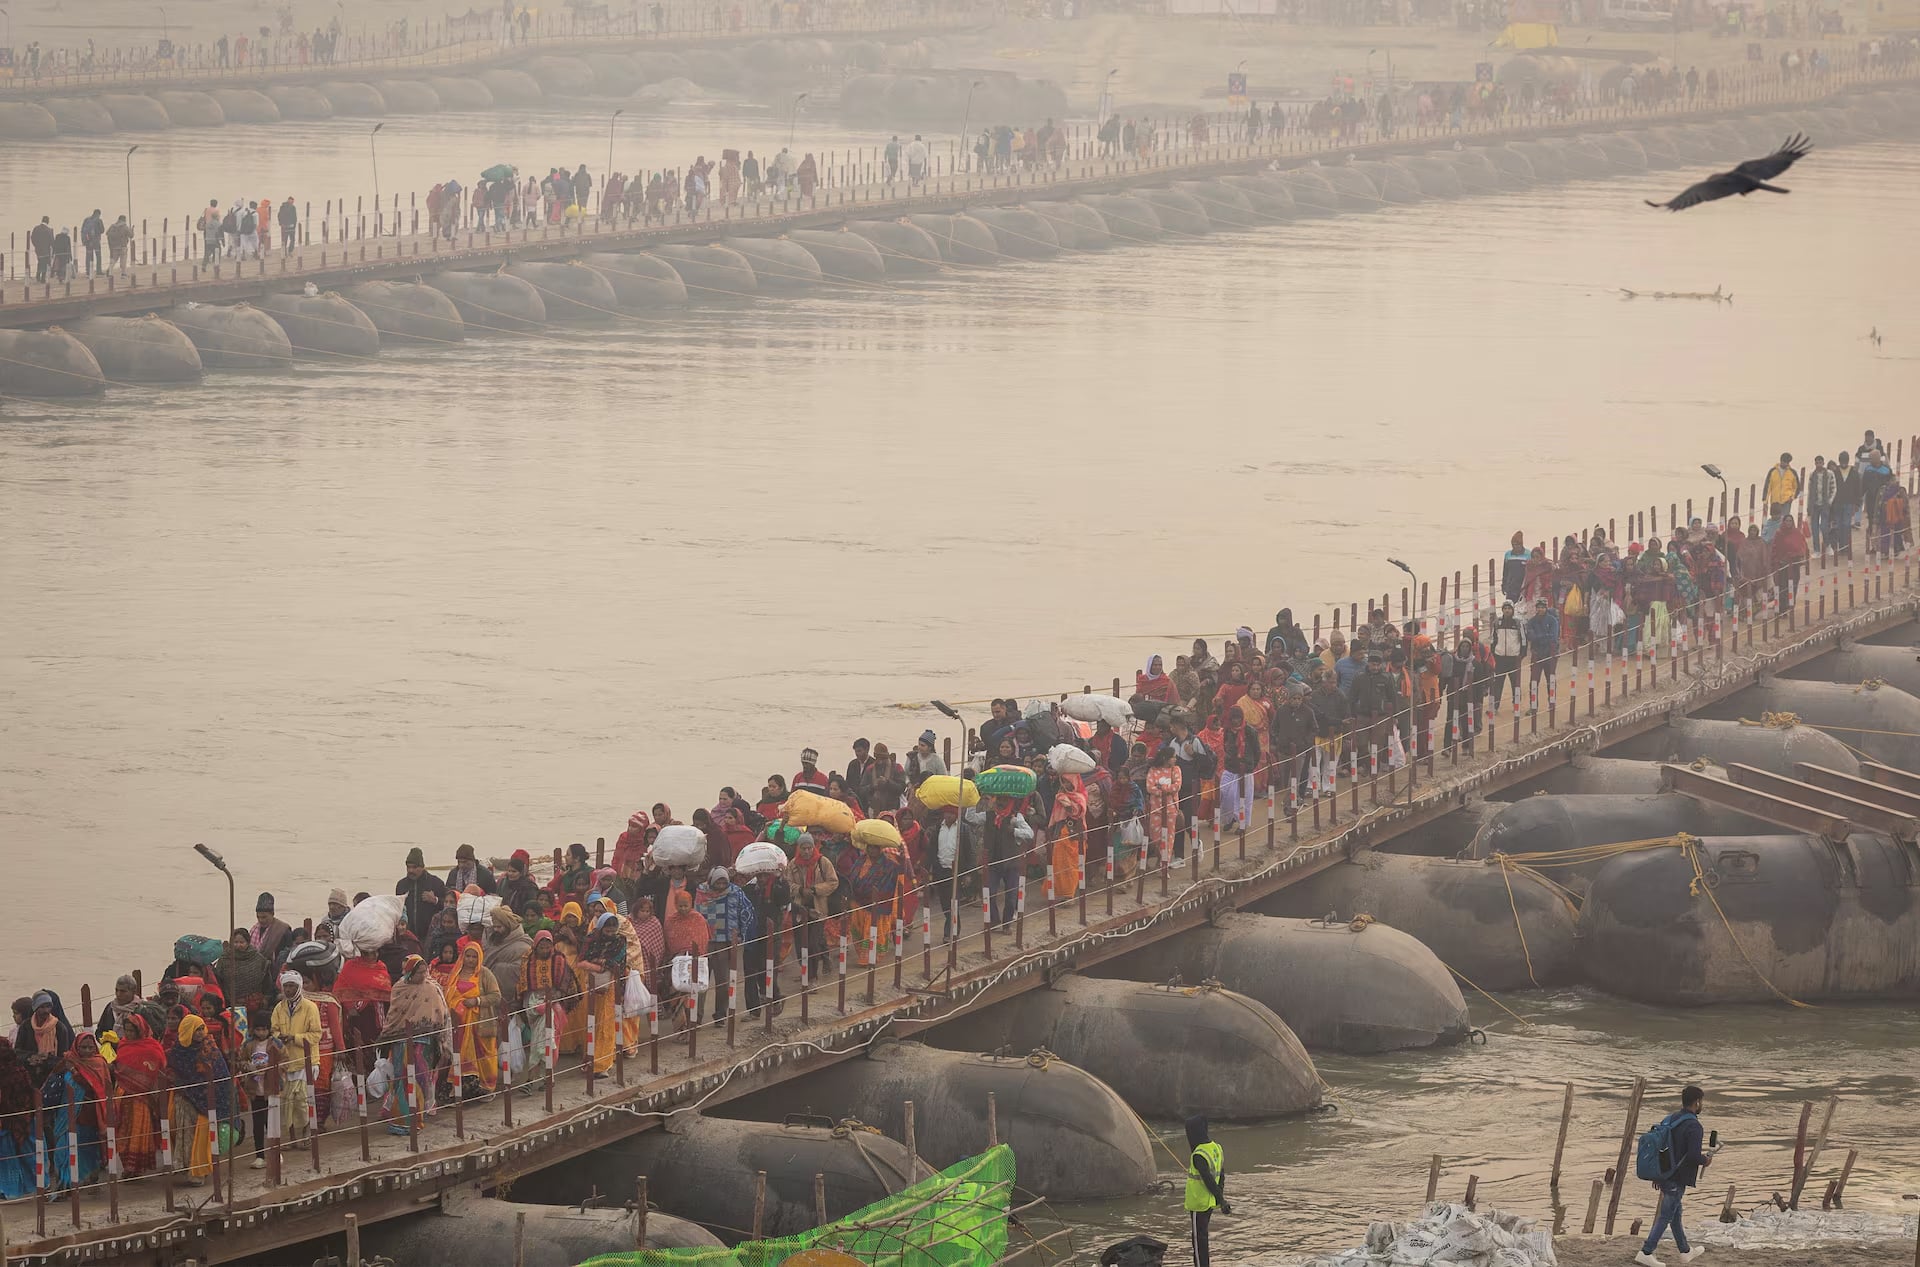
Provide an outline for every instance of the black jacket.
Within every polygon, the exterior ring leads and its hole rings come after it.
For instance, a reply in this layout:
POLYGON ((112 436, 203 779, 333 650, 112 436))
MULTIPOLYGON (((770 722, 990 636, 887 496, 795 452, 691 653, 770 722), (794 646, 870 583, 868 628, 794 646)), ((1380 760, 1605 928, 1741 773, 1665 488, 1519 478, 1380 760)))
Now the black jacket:
POLYGON ((405 915, 408 926, 423 943, 428 938, 433 920, 442 907, 446 887, 442 880, 430 872, 424 872, 417 877, 409 875, 397 882, 394 892, 405 899, 405 915))
POLYGON ((1708 1163, 1703 1148, 1705 1132, 1697 1116, 1687 1112, 1673 1126, 1670 1136, 1671 1155, 1677 1163, 1670 1180, 1685 1187, 1696 1187, 1701 1168, 1708 1163))

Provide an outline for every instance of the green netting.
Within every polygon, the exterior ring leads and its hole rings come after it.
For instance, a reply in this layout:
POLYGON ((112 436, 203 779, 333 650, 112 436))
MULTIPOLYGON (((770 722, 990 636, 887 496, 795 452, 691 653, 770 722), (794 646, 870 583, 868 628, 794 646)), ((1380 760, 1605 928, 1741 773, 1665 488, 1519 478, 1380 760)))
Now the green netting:
POLYGON ((828 1225, 791 1236, 745 1242, 733 1248, 698 1247, 639 1251, 591 1257, 581 1267, 777 1267, 793 1254, 814 1248, 842 1251, 873 1267, 989 1267, 1007 1253, 1007 1221, 1016 1170, 1012 1149, 1001 1144, 828 1225))

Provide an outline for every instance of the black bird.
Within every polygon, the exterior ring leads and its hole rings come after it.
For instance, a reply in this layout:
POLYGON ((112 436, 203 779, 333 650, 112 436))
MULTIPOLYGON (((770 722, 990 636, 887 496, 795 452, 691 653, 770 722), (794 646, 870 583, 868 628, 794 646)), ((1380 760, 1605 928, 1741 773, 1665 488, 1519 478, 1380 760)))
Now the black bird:
POLYGON ((1729 172, 1718 173, 1692 186, 1664 204, 1647 200, 1647 205, 1676 212, 1699 204, 1737 194, 1743 197, 1757 189, 1786 195, 1790 190, 1766 182, 1780 175, 1811 150, 1810 141, 1801 133, 1789 137, 1777 151, 1763 158, 1742 162, 1729 172))

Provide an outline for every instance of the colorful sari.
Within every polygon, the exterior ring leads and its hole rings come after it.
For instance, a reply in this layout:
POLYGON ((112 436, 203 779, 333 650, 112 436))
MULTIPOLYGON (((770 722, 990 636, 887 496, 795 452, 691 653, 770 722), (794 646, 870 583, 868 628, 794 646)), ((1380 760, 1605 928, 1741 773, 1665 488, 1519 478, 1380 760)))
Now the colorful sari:
POLYGON ((51 1186, 57 1189, 85 1185, 104 1164, 104 1129, 109 1109, 109 1067, 99 1051, 97 1040, 90 1032, 79 1032, 63 1063, 42 1085, 42 1108, 48 1112, 48 1158, 51 1186))
POLYGON ((477 1077, 483 1090, 490 1093, 498 1086, 498 1042, 496 1026, 500 997, 497 982, 484 967, 484 952, 479 945, 470 943, 464 949, 454 971, 443 988, 453 1027, 454 1049, 458 1054, 462 1076, 477 1077))
MULTIPOLYGON (((166 1053, 171 1081, 171 1137, 174 1156, 186 1158, 191 1178, 202 1181, 212 1170, 213 1144, 209 1127, 210 1112, 225 1129, 234 1119, 233 1089, 226 1061, 213 1044, 200 1017, 190 1015, 182 1019, 175 1040, 166 1053)), ((223 1139, 231 1138, 223 1128, 223 1139)))
POLYGON ((1059 901, 1071 898, 1078 892, 1082 878, 1082 859, 1084 855, 1087 811, 1087 800, 1081 776, 1069 773, 1061 776, 1052 812, 1052 825, 1055 829, 1051 857, 1055 896, 1059 901))
POLYGON ((552 932, 542 930, 534 935, 534 946, 522 968, 520 1005, 516 1019, 521 1028, 522 1045, 527 1054, 527 1067, 530 1074, 536 1069, 557 1071, 558 1039, 566 1024, 567 1007, 577 996, 577 985, 571 967, 556 946, 544 960, 536 953, 542 944, 554 945, 552 932))
POLYGON ((117 1142, 125 1176, 135 1177, 152 1170, 157 1156, 161 1115, 164 1111, 164 1092, 168 1082, 166 1050, 153 1035, 144 1017, 134 1013, 125 1017, 123 1040, 117 1050, 114 1074, 120 1096, 120 1118, 117 1142))

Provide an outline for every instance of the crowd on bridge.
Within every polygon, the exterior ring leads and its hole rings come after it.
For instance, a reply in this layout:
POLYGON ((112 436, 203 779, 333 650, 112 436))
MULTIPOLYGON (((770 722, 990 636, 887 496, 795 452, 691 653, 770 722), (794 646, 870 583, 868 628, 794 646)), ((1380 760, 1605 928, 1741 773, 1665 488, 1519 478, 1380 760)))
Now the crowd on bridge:
POLYGON ((907 929, 954 939, 976 894, 989 936, 1021 921, 1034 886, 1052 903, 1170 869, 1204 838, 1250 827, 1262 797, 1291 814, 1349 784, 1474 739, 1508 704, 1517 719, 1524 669, 1531 709, 1551 702, 1559 656, 1656 654, 1733 618, 1794 604, 1808 562, 1894 556, 1910 546, 1908 491, 1871 430, 1857 447, 1799 469, 1787 453, 1761 477, 1750 523, 1735 514, 1644 540, 1617 541, 1603 526, 1531 546, 1515 532, 1486 608, 1393 621, 1383 602, 1350 630, 1309 631, 1284 607, 1262 637, 1246 625, 1219 645, 1202 637, 1171 662, 1154 653, 1134 675, 1131 697, 994 698, 952 771, 931 728, 904 748, 858 738, 840 770, 805 748, 792 775, 770 774, 752 796, 727 785, 683 822, 665 802, 631 813, 608 855, 578 842, 539 859, 524 848, 487 861, 465 843, 442 874, 414 847, 389 894, 335 887, 294 924, 273 892, 259 893, 252 921, 219 936, 182 935, 158 977, 124 974, 98 1012, 75 1025, 69 1004, 51 987, 15 999, 11 1036, 0 1037, 0 1199, 33 1193, 37 1149, 51 1190, 99 1178, 110 1131, 120 1178, 167 1168, 195 1185, 211 1175, 215 1156, 260 1168, 269 1138, 291 1140, 356 1121, 362 1097, 388 1131, 404 1135, 447 1105, 535 1087, 564 1064, 606 1073, 664 1023, 682 1031, 754 1017, 847 970, 900 952, 907 929))

